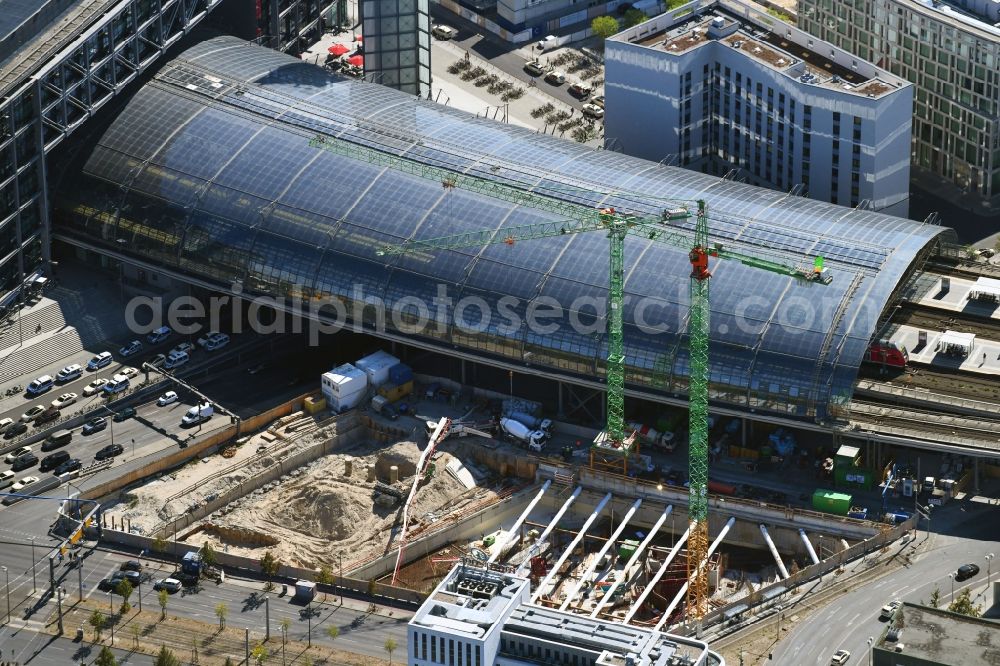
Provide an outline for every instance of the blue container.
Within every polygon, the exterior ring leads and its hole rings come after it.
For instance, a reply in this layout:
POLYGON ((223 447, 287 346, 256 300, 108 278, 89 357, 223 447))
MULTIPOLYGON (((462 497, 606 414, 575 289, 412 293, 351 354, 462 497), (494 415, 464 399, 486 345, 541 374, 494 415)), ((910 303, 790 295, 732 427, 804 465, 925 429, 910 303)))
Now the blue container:
POLYGON ((411 368, 405 364, 399 363, 389 369, 389 381, 394 384, 400 385, 410 381, 413 379, 413 373, 411 368))

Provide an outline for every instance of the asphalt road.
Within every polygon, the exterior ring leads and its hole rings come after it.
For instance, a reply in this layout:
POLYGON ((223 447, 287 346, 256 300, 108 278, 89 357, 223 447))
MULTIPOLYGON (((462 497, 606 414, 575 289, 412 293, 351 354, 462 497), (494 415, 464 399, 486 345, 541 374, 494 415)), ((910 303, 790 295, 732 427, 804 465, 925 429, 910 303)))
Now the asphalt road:
MULTIPOLYGON (((868 637, 877 639, 884 630, 886 623, 877 619, 881 606, 894 599, 912 602, 927 601, 935 587, 939 589, 942 608, 950 602, 952 595, 952 582, 947 576, 963 563, 977 563, 982 569, 977 576, 954 585, 955 596, 965 587, 971 588, 974 603, 989 607, 992 601, 985 598, 987 573, 985 554, 1000 552, 1000 537, 995 528, 996 508, 987 504, 954 502, 936 511, 931 520, 934 532, 926 550, 917 555, 908 567, 901 568, 869 585, 863 585, 841 597, 826 607, 796 622, 772 651, 774 664, 827 664, 835 650, 845 649, 851 652, 850 664, 867 664, 868 637)), ((784 621, 789 622, 795 611, 791 608, 785 612, 784 621)), ((925 532, 920 530, 917 543, 924 538, 925 532)))
MULTIPOLYGON (((0 633, 0 659, 7 659, 19 664, 30 664, 34 666, 65 666, 79 664, 81 659, 85 659, 89 664, 101 651, 87 642, 78 643, 68 638, 55 637, 34 631, 30 628, 4 628, 0 633)), ((140 654, 134 654, 122 649, 112 648, 120 666, 150 666, 155 662, 153 657, 140 654)))

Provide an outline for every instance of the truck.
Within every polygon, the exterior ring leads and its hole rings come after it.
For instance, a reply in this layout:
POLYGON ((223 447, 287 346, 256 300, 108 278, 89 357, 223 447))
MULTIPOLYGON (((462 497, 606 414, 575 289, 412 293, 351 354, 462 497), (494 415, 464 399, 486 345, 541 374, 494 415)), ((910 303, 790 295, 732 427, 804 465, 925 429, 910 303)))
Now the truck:
POLYGON ((198 576, 201 574, 203 566, 202 555, 197 551, 190 551, 183 556, 181 566, 181 571, 186 574, 194 576, 198 576))
POLYGON ((293 600, 299 602, 308 603, 312 601, 315 595, 316 583, 305 580, 297 580, 295 583, 293 600))
POLYGON ((536 417, 523 412, 513 412, 508 414, 508 418, 512 419, 519 422, 532 430, 539 430, 545 433, 547 438, 551 436, 553 424, 551 419, 536 417))
POLYGON ((541 452, 547 438, 544 432, 540 430, 533 430, 524 424, 516 420, 509 418, 501 418, 500 423, 501 429, 511 437, 520 442, 527 448, 532 451, 541 452))
POLYGON ((199 424, 209 420, 214 414, 214 408, 211 403, 205 402, 192 407, 186 412, 182 418, 182 426, 191 426, 199 424))
POLYGON ((381 395, 377 395, 372 398, 371 405, 373 411, 389 419, 394 420, 398 417, 398 415, 395 409, 386 397, 381 395))
POLYGON ((634 430, 638 437, 641 443, 653 446, 664 450, 668 452, 673 452, 676 443, 674 432, 661 432, 656 430, 651 427, 638 422, 628 422, 628 427, 634 430))

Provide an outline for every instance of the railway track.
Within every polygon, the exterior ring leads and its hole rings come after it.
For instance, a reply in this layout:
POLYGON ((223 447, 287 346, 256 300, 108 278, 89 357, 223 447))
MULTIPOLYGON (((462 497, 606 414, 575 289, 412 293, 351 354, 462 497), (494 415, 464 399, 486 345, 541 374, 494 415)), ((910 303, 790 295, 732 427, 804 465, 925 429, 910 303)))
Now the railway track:
POLYGON ((974 333, 979 337, 1000 342, 1000 320, 991 319, 986 317, 978 317, 972 314, 939 309, 923 304, 907 303, 900 306, 896 315, 892 318, 894 323, 940 331, 951 330, 966 333, 974 333))
POLYGON ((960 263, 946 260, 931 260, 926 263, 924 269, 924 273, 949 276, 972 277, 987 277, 1000 278, 1000 266, 995 265, 983 262, 964 262, 960 263))
MULTIPOLYGON (((918 367, 911 366, 897 375, 890 377, 891 383, 902 388, 924 389, 936 393, 979 401, 1000 403, 1000 380, 996 378, 984 377, 969 373, 922 365, 918 367)), ((887 377, 879 375, 878 367, 864 366, 859 374, 859 378, 885 383, 887 377)))
POLYGON ((980 417, 963 416, 936 411, 908 407, 904 408, 887 405, 883 403, 855 399, 851 404, 850 422, 857 429, 868 429, 925 439, 930 435, 934 440, 950 442, 972 448, 987 448, 1000 451, 1000 420, 980 417))

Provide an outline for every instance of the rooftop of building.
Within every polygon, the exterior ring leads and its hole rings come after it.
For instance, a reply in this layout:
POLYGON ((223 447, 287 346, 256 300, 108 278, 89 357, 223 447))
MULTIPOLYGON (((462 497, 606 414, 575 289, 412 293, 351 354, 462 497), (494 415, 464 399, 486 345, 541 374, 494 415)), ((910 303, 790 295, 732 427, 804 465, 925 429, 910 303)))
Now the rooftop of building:
POLYGON ((601 657, 596 659, 598 664, 610 666, 627 664, 629 654, 640 658, 633 662, 658 666, 670 663, 698 663, 707 650, 707 645, 700 641, 686 639, 654 631, 650 629, 596 619, 538 606, 522 605, 514 610, 504 626, 503 631, 507 636, 516 635, 562 645, 591 650, 601 657))
POLYGON ((897 0, 911 6, 919 12, 932 17, 946 24, 987 38, 994 42, 1000 39, 1000 0, 987 0, 979 3, 959 0, 949 2, 942 0, 897 0), (989 9, 997 13, 993 18, 984 15, 989 9), (980 5, 983 11, 979 13, 972 10, 974 5, 980 5))
POLYGON ((679 56, 697 48, 718 43, 743 52, 746 56, 803 83, 870 97, 877 97, 906 86, 907 82, 890 73, 815 38, 766 14, 734 0, 704 0, 691 11, 685 8, 668 12, 616 35, 611 41, 631 43, 679 56))
POLYGON ((994 640, 1000 633, 1000 622, 979 618, 975 618, 939 609, 904 602, 894 619, 894 627, 898 627, 902 618, 903 629, 896 640, 889 640, 893 635, 891 630, 884 633, 875 646, 876 649, 901 652, 912 659, 924 659, 931 662, 955 664, 997 664, 999 641, 994 640))
POLYGON ((464 561, 454 567, 412 618, 411 624, 477 639, 482 639, 511 612, 512 608, 521 603, 524 591, 530 583, 526 578, 516 576, 504 570, 488 568, 478 564, 464 561))

